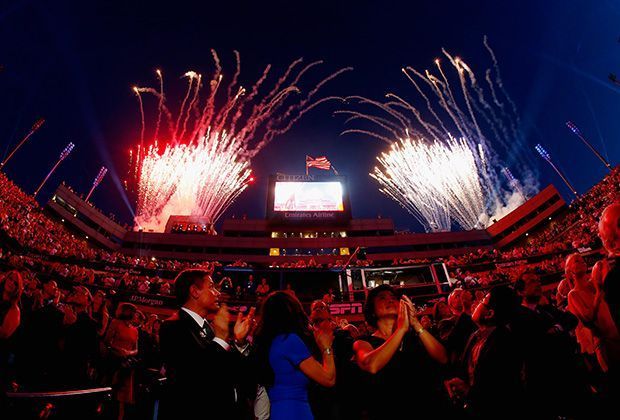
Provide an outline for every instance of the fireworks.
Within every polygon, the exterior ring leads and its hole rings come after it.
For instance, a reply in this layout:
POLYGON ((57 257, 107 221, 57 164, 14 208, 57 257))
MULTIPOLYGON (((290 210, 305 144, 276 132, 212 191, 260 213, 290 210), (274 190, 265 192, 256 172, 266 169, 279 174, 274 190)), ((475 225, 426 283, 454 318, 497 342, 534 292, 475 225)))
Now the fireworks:
POLYGON ((382 187, 381 191, 398 202, 421 222, 427 231, 450 231, 451 218, 467 230, 480 227, 480 216, 484 210, 484 199, 476 162, 475 153, 464 140, 451 139, 446 143, 436 141, 429 143, 423 141, 407 138, 393 144, 390 150, 377 158, 382 168, 376 167, 370 175, 377 180, 382 187))
POLYGON ((235 52, 236 70, 230 82, 226 85, 218 55, 212 50, 215 69, 206 86, 202 86, 203 76, 193 71, 187 72, 188 87, 176 116, 167 105, 162 74, 158 69, 159 89, 135 87, 134 91, 138 97, 142 121, 139 146, 130 152, 130 174, 136 179, 137 207, 136 223, 141 228, 161 231, 170 215, 177 214, 206 216, 213 224, 244 190, 249 183, 251 159, 276 136, 285 133, 304 114, 323 102, 341 98, 330 97, 314 99, 322 86, 350 68, 344 68, 328 76, 304 93, 298 85, 308 71, 322 63, 318 61, 302 66, 301 58, 293 62, 263 97, 260 93, 271 71, 271 66, 267 66, 255 84, 249 90, 239 85, 240 67, 239 53, 235 52), (158 100, 156 121, 150 145, 146 145, 147 139, 143 93, 153 94, 158 100))
MULTIPOLYGON (((484 44, 492 59, 493 68, 485 71, 484 83, 480 83, 471 69, 463 60, 441 50, 454 73, 445 72, 440 59, 435 60, 436 74, 429 71, 421 72, 411 67, 401 69, 426 107, 420 108, 395 93, 388 93, 386 103, 359 96, 346 98, 347 102, 363 107, 371 107, 375 112, 369 113, 356 110, 341 110, 336 113, 348 116, 346 123, 353 121, 371 124, 370 128, 358 127, 345 130, 342 134, 358 133, 371 136, 392 145, 391 150, 377 158, 382 167, 369 174, 380 183, 382 192, 399 203, 420 221, 427 231, 450 230, 452 221, 467 229, 484 227, 497 214, 504 214, 521 203, 523 199, 514 183, 504 190, 495 168, 502 163, 491 144, 490 138, 506 153, 512 153, 523 145, 524 139, 519 129, 519 120, 514 103, 505 91, 496 58, 485 37, 484 44), (520 198, 516 200, 510 197, 516 193, 520 198)), ((516 154, 511 157, 518 160, 523 158, 516 154)))

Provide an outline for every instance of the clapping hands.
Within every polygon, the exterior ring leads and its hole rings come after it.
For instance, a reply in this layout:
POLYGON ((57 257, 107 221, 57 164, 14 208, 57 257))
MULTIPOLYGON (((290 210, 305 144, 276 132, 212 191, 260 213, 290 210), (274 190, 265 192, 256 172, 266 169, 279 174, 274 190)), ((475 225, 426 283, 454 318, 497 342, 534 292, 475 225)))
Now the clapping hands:
POLYGON ((317 344, 322 351, 330 347, 331 349, 334 338, 334 325, 331 323, 322 323, 327 325, 321 326, 317 326, 313 328, 314 333, 314 337, 317 344))
MULTIPOLYGON (((402 295, 400 302, 399 319, 397 323, 398 328, 401 328, 400 320, 401 314, 400 310, 404 311, 402 316, 407 318, 407 331, 411 327, 417 331, 422 327, 418 319, 418 315, 417 310, 410 299, 406 295, 402 295)), ((404 328, 404 324, 402 327, 404 328)))
POLYGON ((607 274, 610 269, 609 263, 607 259, 602 260, 597 262, 592 269, 591 282, 597 292, 599 293, 602 291, 604 280, 607 274))
POLYGON ((236 343, 241 344, 245 344, 247 337, 249 333, 254 327, 255 321, 254 317, 256 308, 252 306, 245 317, 242 313, 243 312, 239 311, 237 317, 234 327, 234 336, 236 343))

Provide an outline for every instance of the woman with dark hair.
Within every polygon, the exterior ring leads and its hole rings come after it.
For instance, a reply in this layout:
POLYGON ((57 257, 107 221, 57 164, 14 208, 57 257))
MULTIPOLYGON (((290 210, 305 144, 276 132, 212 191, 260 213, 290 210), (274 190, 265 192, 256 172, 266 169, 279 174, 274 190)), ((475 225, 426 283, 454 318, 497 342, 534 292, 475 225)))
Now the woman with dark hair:
POLYGON ((23 290, 23 281, 20 273, 14 270, 0 276, 0 339, 9 339, 20 324, 20 300, 23 290))
POLYGON ((23 289, 23 283, 21 274, 17 271, 11 271, 3 275, 0 275, 0 392, 5 390, 10 381, 9 368, 9 364, 11 349, 11 338, 21 323, 20 299, 23 289))
POLYGON ((441 417, 441 409, 446 406, 442 400, 442 386, 439 365, 447 363, 447 355, 444 346, 432 336, 430 332, 421 326, 412 303, 405 295, 399 299, 394 289, 387 285, 381 285, 369 291, 364 310, 366 322, 376 330, 372 335, 361 337, 354 343, 355 360, 362 371, 367 372, 366 378, 369 398, 367 406, 368 418, 375 419, 401 418, 407 413, 426 413, 441 417), (404 381, 408 382, 406 386, 396 386, 404 381))
POLYGON ((270 294, 263 302, 261 308, 261 318, 255 338, 255 354, 257 364, 258 382, 267 388, 271 407, 271 419, 313 419, 308 399, 308 387, 311 380, 329 388, 335 384, 335 367, 332 347, 333 331, 321 329, 311 330, 309 320, 298 299, 287 292, 278 291, 270 294), (318 358, 313 357, 313 353, 318 354, 318 358))
POLYGON ((138 331, 133 323, 137 310, 135 305, 127 303, 121 303, 117 309, 116 318, 111 321, 105 339, 106 344, 112 361, 114 372, 112 380, 115 398, 119 403, 119 408, 118 419, 123 420, 125 409, 125 404, 134 404, 134 388, 133 384, 134 372, 134 362, 138 352, 138 331))
POLYGON ((447 303, 443 298, 434 304, 432 310, 433 322, 436 328, 438 334, 438 338, 444 343, 445 343, 454 325, 452 318, 452 313, 447 303))

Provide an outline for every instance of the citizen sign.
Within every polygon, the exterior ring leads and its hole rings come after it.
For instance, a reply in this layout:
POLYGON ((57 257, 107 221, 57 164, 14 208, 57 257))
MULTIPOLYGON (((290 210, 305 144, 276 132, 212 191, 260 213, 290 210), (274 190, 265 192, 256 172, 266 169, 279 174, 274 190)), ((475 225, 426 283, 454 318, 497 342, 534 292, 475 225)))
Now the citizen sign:
POLYGON ((311 175, 295 175, 277 174, 276 179, 278 181, 286 181, 290 182, 301 181, 313 181, 315 180, 315 176, 311 175))

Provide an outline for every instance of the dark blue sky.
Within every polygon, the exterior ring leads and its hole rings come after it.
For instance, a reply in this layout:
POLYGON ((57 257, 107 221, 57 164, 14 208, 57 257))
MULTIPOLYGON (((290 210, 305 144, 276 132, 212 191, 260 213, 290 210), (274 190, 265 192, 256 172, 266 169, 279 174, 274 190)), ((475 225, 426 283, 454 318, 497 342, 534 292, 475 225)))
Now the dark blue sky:
MULTIPOLYGON (((205 73, 213 68, 209 48, 216 48, 231 73, 233 69, 232 49, 238 49, 242 58, 242 79, 253 82, 268 62, 282 71, 296 57, 325 60, 324 72, 351 65, 356 70, 337 79, 323 94, 360 95, 380 99, 389 90, 416 98, 412 88, 399 70, 404 65, 428 69, 443 47, 465 59, 475 71, 482 71, 490 65, 481 38, 487 34, 501 65, 504 84, 518 106, 530 148, 542 142, 581 194, 604 175, 604 168, 563 125, 572 119, 614 165, 620 160, 620 90, 606 79, 610 72, 620 73, 620 4, 613 1, 449 1, 383 2, 335 1, 215 2, 195 1, 171 2, 137 1, 16 1, 0 6, 0 62, 5 68, 0 74, 0 155, 5 155, 40 115, 48 121, 5 169, 28 193, 33 191, 69 140, 77 147, 39 196, 45 200, 62 179, 79 191, 87 192, 100 166, 105 164, 119 180, 127 169, 127 150, 136 140, 139 128, 138 106, 130 88, 133 84, 155 85, 154 68, 164 69, 169 89, 185 87, 176 77, 190 69, 205 73)), ((398 228, 421 229, 414 218, 381 194, 367 174, 374 165, 374 156, 386 147, 378 141, 360 136, 339 137, 344 119, 332 116, 335 104, 316 109, 286 134, 275 140, 258 155, 252 165, 258 179, 224 215, 247 213, 249 217, 264 217, 268 174, 277 172, 303 173, 305 155, 327 155, 342 174, 348 175, 354 217, 374 217, 378 213, 395 219, 398 228)), ((110 173, 92 198, 97 207, 117 213, 122 220, 131 219, 119 189, 110 173)), ((543 161, 535 159, 533 170, 538 171, 541 187, 552 181, 569 198, 568 192, 543 161)))

